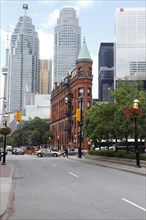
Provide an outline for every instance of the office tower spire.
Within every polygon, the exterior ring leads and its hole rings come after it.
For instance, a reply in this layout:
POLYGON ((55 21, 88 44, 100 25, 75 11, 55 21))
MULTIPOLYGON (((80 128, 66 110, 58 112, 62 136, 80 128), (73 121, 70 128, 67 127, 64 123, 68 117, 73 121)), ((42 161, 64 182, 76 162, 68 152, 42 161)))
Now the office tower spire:
POLYGON ((39 92, 39 43, 38 34, 35 30, 35 26, 32 24, 32 20, 30 17, 26 16, 26 12, 28 8, 28 5, 23 5, 23 9, 25 10, 25 15, 20 17, 18 22, 11 36, 10 45, 9 59, 8 86, 8 107, 9 111, 16 111, 24 109, 24 98, 25 92, 29 91, 30 92, 35 93, 39 92))
POLYGON ((71 70, 75 69, 76 65, 76 60, 80 51, 81 43, 81 28, 80 28, 78 19, 76 16, 76 12, 73 8, 69 7, 65 7, 60 10, 60 16, 57 20, 57 26, 55 27, 54 34, 54 75, 53 82, 59 82, 68 75, 69 70, 71 70))
POLYGON ((26 17, 27 15, 28 5, 27 4, 23 4, 24 14, 26 17))

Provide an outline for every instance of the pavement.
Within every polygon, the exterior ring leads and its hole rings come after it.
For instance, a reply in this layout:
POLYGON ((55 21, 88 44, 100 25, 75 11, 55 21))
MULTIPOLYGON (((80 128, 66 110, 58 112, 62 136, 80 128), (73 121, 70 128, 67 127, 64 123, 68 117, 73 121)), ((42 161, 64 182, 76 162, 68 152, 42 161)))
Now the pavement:
MULTIPOLYGON (((0 163, 0 219, 2 219, 2 218, 8 209, 10 197, 12 193, 12 182, 14 173, 14 169, 8 161, 6 165, 1 165, 0 163)), ((79 158, 76 156, 69 156, 69 159, 78 160, 88 163, 98 165, 98 166, 109 167, 115 169, 122 170, 124 171, 133 173, 146 176, 146 161, 144 162, 142 167, 141 168, 137 168, 135 165, 131 164, 132 165, 128 164, 128 165, 124 163, 118 163, 118 162, 101 160, 96 158, 92 159, 90 156, 90 158, 86 157, 79 158)))

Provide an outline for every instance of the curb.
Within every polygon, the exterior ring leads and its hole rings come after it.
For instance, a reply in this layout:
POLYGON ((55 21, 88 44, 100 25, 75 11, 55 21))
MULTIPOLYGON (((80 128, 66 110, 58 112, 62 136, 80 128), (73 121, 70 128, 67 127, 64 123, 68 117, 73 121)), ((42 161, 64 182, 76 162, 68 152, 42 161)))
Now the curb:
POLYGON ((70 159, 79 160, 82 162, 84 162, 88 163, 93 164, 104 167, 108 167, 110 168, 119 170, 131 173, 135 173, 136 174, 145 176, 146 174, 146 167, 138 168, 133 165, 133 163, 131 163, 131 166, 126 164, 124 164, 124 161, 119 164, 118 162, 113 161, 103 160, 99 158, 98 159, 94 157, 94 159, 91 158, 91 155, 89 159, 87 156, 84 157, 81 158, 83 159, 75 158, 76 157, 72 158, 70 156, 70 159))

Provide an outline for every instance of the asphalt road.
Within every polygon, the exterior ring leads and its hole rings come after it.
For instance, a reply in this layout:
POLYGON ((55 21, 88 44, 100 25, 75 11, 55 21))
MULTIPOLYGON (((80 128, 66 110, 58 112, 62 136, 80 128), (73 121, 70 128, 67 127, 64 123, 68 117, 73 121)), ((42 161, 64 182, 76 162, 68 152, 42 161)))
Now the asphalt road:
POLYGON ((144 176, 142 176, 117 170, 99 166, 92 164, 87 164, 82 162, 61 157, 57 158, 48 157, 38 158, 35 156, 26 155, 18 156, 12 155, 6 158, 15 168, 15 176, 13 182, 13 186, 14 196, 12 212, 8 220, 53 220, 58 219, 62 220, 66 219, 70 220, 77 219, 86 219, 90 220, 94 219, 105 220, 109 219, 112 220, 142 220, 146 219, 146 180, 144 176))

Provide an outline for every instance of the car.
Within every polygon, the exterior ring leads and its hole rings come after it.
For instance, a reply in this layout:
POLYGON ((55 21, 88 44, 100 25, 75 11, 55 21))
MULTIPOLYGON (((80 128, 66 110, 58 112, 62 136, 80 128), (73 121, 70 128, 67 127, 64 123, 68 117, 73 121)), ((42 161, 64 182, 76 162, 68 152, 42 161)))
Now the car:
POLYGON ((24 155, 25 153, 23 149, 21 148, 16 148, 14 149, 12 154, 17 155, 24 155))
POLYGON ((42 149, 41 149, 35 152, 35 156, 36 155, 39 157, 48 156, 52 156, 56 157, 61 156, 65 153, 64 152, 60 152, 51 150, 51 149, 44 148, 42 149))
POLYGON ((78 155, 78 149, 69 149, 68 151, 68 155, 78 155))

